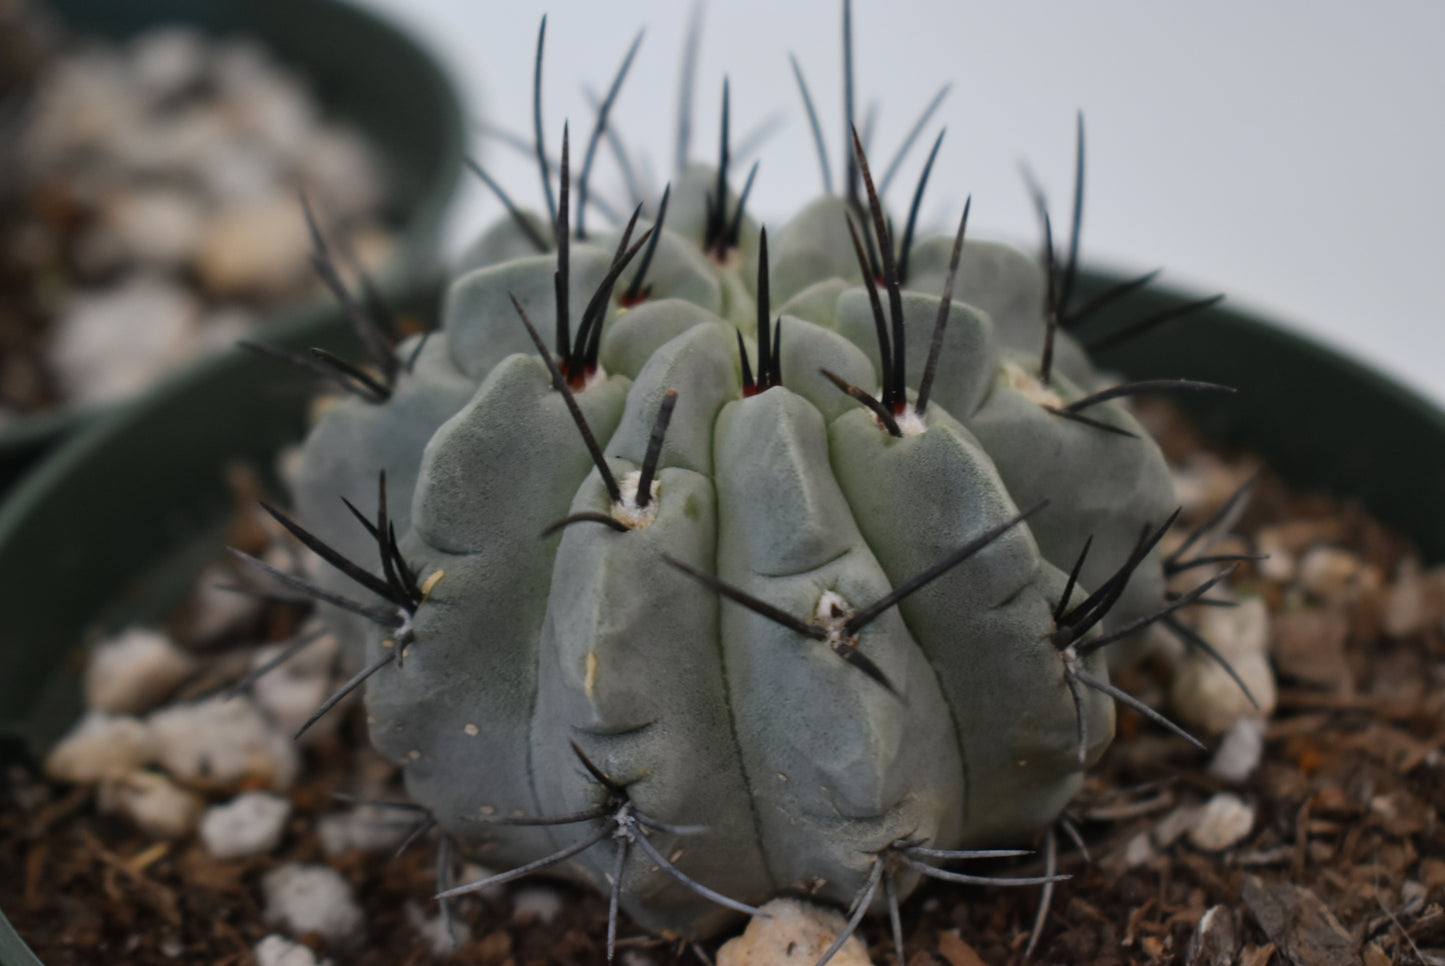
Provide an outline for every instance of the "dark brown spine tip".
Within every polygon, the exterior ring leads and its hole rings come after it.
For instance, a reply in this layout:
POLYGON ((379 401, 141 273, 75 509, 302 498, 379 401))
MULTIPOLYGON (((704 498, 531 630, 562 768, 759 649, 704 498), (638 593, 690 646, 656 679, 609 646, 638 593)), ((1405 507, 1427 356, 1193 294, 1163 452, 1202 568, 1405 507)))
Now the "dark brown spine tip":
POLYGON ((770 370, 771 347, 770 316, 771 312, 766 228, 760 228, 756 312, 756 328, 759 357, 759 381, 763 389, 768 388, 767 381, 770 370))
POLYGON ((1111 400, 1144 393, 1174 391, 1214 391, 1232 393, 1237 391, 1234 387, 1203 381, 1183 379, 1155 379, 1125 383, 1099 391, 1068 404, 1065 408, 1076 413, 1086 408, 1111 400))
POLYGON ((514 293, 508 294, 519 317, 552 378, 554 388, 561 393, 565 404, 586 446, 613 503, 621 503, 621 492, 616 480, 567 382, 514 293))
POLYGON ((845 145, 844 153, 846 165, 845 190, 848 204, 861 211, 858 189, 858 168, 851 141, 846 140, 855 129, 854 68, 852 33, 852 17, 851 0, 844 0, 842 17, 845 145))
POLYGON ((401 642, 396 642, 394 646, 381 658, 359 671, 321 704, 308 718, 295 733, 293 739, 300 739, 312 726, 376 672, 397 660, 399 652, 403 646, 401 642))
MULTIPOLYGON (((598 369, 600 354, 600 345, 607 309, 617 280, 640 250, 647 245, 656 232, 656 226, 650 228, 619 257, 615 258, 613 263, 594 296, 595 307, 590 308, 586 342, 582 350, 582 361, 585 378, 595 374, 598 369)), ((579 345, 582 339, 579 331, 579 345)))
POLYGON ((720 131, 719 157, 715 187, 709 198, 707 221, 704 239, 704 249, 717 255, 723 254, 726 223, 727 172, 730 155, 729 136, 730 119, 728 78, 723 79, 720 131))
POLYGON ((908 277, 908 268, 916 225, 926 187, 946 132, 946 128, 940 131, 931 149, 921 174, 910 204, 909 212, 899 252, 898 271, 900 281, 906 281, 908 277))
POLYGON ((1092 533, 1086 540, 1082 547, 1073 567, 1068 576, 1066 584, 1052 615, 1055 622, 1061 620, 1076 587, 1079 576, 1092 544, 1093 536, 1092 533))
POLYGON ((1065 317, 1060 320, 1060 325, 1065 328, 1071 328, 1108 305, 1123 298, 1129 294, 1148 285, 1161 273, 1163 269, 1155 269, 1114 285, 1095 296, 1078 308, 1069 312, 1065 317))
POLYGON ((607 130, 610 112, 642 41, 645 31, 639 29, 614 77, 607 93, 597 110, 597 115, 590 135, 582 169, 578 181, 577 238, 586 239, 585 224, 589 178, 600 139, 607 130))
POLYGON ((862 277, 862 284, 868 295, 873 317, 876 337, 879 349, 881 381, 886 387, 892 371, 892 355, 890 339, 880 300, 869 263, 864 253, 856 227, 850 215, 845 213, 845 218, 862 277))
POLYGON ((595 371, 595 363, 589 353, 594 331, 600 340, 600 329, 608 307, 615 282, 627 263, 622 261, 641 212, 642 204, 638 203, 622 233, 607 274, 594 292, 585 308, 579 324, 575 341, 569 350, 571 363, 568 375, 573 389, 580 389, 585 385, 586 377, 595 371))
POLYGON ((893 413, 877 399, 858 387, 849 383, 827 369, 818 370, 841 391, 861 403, 871 411, 891 436, 901 438, 903 434, 893 413))
POLYGON ((768 388, 782 385, 781 350, 781 315, 773 323, 772 356, 770 362, 770 372, 768 378, 768 388))
POLYGON ((725 243, 725 249, 733 249, 739 247, 741 230, 746 208, 746 204, 754 183, 759 166, 759 161, 754 161, 750 168, 737 204, 733 218, 726 234, 725 243))
POLYGON ((1045 500, 977 536, 942 560, 898 586, 882 598, 854 614, 844 625, 846 635, 853 636, 887 610, 987 547, 1008 532, 1045 508, 1049 503, 1045 500))
POLYGON ((554 229, 557 248, 557 268, 554 278, 556 324, 556 351, 560 369, 569 378, 573 377, 574 359, 571 347, 570 318, 570 286, 569 169, 569 140, 567 127, 564 123, 561 158, 559 168, 559 190, 555 216, 554 229))
POLYGON ((966 200, 951 252, 948 272, 940 299, 940 305, 923 376, 920 382, 915 411, 921 417, 925 414, 935 378, 944 340, 945 330, 951 307, 957 272, 962 253, 967 223, 971 205, 971 194, 966 200))
POLYGON ((574 740, 568 742, 574 754, 594 779, 613 795, 619 797, 625 797, 625 789, 623 785, 617 782, 600 769, 581 749, 574 740))
POLYGON ((310 260, 314 269, 335 298, 352 330, 372 363, 380 373, 388 396, 394 384, 401 363, 392 351, 388 336, 378 323, 356 299, 346 285, 304 192, 299 195, 304 217, 313 246, 310 260))
POLYGON ((894 253, 892 239, 871 174, 861 138, 855 128, 853 132, 853 144, 861 176, 867 193, 869 208, 879 249, 884 281, 888 291, 892 339, 892 371, 885 373, 881 402, 899 415, 906 409, 905 344, 901 289, 894 253))
POLYGON ((534 146, 541 177, 543 192, 549 215, 549 220, 556 225, 558 213, 551 191, 549 166, 546 155, 543 131, 542 106, 542 87, 544 48, 547 18, 545 14, 541 19, 538 35, 535 60, 533 90, 533 110, 534 146))
POLYGON ((755 395, 759 390, 754 380, 741 330, 734 330, 736 338, 741 366, 743 394, 745 398, 755 395))
POLYGON ((945 83, 935 94, 908 132, 878 183, 880 196, 887 195, 889 187, 922 131, 947 96, 951 89, 951 84, 945 83))
POLYGON ((1155 328, 1186 315, 1209 308, 1221 301, 1225 297, 1222 293, 1173 307, 1130 324, 1110 334, 1086 344, 1085 348, 1091 354, 1101 352, 1138 337, 1155 328))
POLYGON ((1069 251, 1058 301, 1058 316, 1062 316, 1070 302, 1077 277, 1084 197, 1085 169, 1085 146, 1083 113, 1079 111, 1076 115, 1076 148, 1074 189, 1069 251))
POLYGON ((828 635, 824 629, 816 624, 802 620, 746 592, 667 554, 662 554, 664 562, 730 600, 779 625, 809 638, 822 641, 827 639, 828 635))
POLYGON ((678 394, 676 390, 668 390, 664 396, 652 428, 646 453, 640 473, 635 505, 639 509, 644 509, 649 505, 651 498, 650 488, 657 470, 666 433, 676 405, 678 394))
POLYGON ((600 524, 608 527, 618 532, 629 532, 629 526, 609 514, 593 511, 583 511, 566 517, 552 524, 542 531, 538 538, 546 538, 574 524, 587 522, 600 524))
POLYGON ((539 252, 546 252, 550 246, 517 206, 513 200, 479 163, 468 155, 463 162, 476 174, 503 205, 513 222, 539 252))
POLYGON ((825 195, 831 196, 834 191, 831 172, 818 115, 796 56, 790 52, 789 57, 795 79, 803 101, 809 122, 820 167, 825 195))
POLYGON ((636 273, 621 299, 621 304, 625 307, 633 307, 650 297, 651 286, 644 287, 644 282, 662 235, 670 194, 670 181, 665 188, 660 202, 658 215, 653 227, 650 239, 636 273))
POLYGON ((1041 211, 1045 235, 1044 246, 1046 288, 1045 311, 1045 328, 1044 339, 1040 357, 1040 383, 1046 387, 1050 385, 1056 331, 1059 318, 1057 272, 1050 217, 1046 211, 1041 211))

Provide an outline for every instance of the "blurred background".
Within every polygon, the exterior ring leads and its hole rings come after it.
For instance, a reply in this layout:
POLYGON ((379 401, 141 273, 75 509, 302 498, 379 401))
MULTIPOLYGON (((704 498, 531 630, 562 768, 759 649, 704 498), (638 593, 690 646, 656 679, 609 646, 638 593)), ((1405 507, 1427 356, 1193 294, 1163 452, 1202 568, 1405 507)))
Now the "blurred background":
MULTIPOLYGON (((1083 257, 1092 264, 1134 272, 1164 266, 1163 282, 1205 294, 1223 290, 1234 307, 1260 311, 1368 361, 1445 405, 1445 314, 1439 293, 1440 266, 1445 263, 1445 61, 1437 51, 1445 32, 1445 5, 1431 0, 1366 5, 1334 0, 1220 0, 1207 4, 1148 4, 1137 2, 886 3, 858 1, 854 16, 859 112, 877 103, 874 167, 882 167, 935 92, 947 82, 953 87, 898 179, 894 204, 904 203, 936 129, 949 128, 924 205, 931 225, 950 224, 970 191, 974 200, 971 231, 1037 245, 1038 226, 1017 169, 1025 158, 1048 191, 1056 223, 1066 222, 1072 189, 1075 111, 1085 113, 1088 152, 1083 257)), ((549 12, 544 88, 548 143, 556 150, 564 118, 571 118, 576 146, 593 119, 583 85, 603 92, 637 29, 648 30, 613 116, 632 153, 649 160, 658 186, 671 172, 679 68, 690 4, 675 0, 615 0, 609 3, 449 0, 362 0, 415 32, 459 79, 475 118, 530 137, 531 79, 538 20, 549 12)), ((818 164, 787 56, 797 54, 820 112, 836 178, 842 162, 840 4, 834 0, 730 0, 707 5, 697 75, 694 156, 715 157, 721 79, 730 77, 734 139, 780 115, 780 125, 763 146, 750 210, 774 224, 821 188, 818 164)), ((489 169, 529 207, 541 203, 538 176, 527 159, 494 140, 473 140, 489 169)), ((484 189, 470 182, 450 227, 451 251, 501 210, 484 189)), ((616 168, 604 156, 597 185, 620 197, 616 168)))

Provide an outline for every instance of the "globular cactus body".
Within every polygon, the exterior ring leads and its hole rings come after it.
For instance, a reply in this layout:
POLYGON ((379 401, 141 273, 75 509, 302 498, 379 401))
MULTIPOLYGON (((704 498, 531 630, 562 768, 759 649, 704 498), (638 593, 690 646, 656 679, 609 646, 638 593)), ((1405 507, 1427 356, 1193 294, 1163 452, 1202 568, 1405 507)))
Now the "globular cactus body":
MULTIPOLYGON (((1087 421, 1059 417, 1099 383, 1082 348, 1049 325, 1046 273, 1010 248, 969 240, 952 271, 953 239, 918 241, 905 279, 886 257, 884 287, 862 278, 847 219, 865 212, 835 197, 815 201, 767 242, 739 213, 737 244, 716 240, 714 174, 693 169, 671 188, 671 214, 647 255, 645 299, 623 298, 642 259, 603 284, 635 237, 568 238, 565 200, 556 230, 527 214, 494 227, 471 251, 447 294, 440 329, 421 345, 405 344, 389 400, 343 399, 309 436, 296 499, 302 521, 342 556, 409 567, 424 590, 390 622, 335 612, 356 664, 370 668, 365 701, 372 739, 449 838, 500 870, 568 852, 555 871, 620 895, 623 908, 645 927, 696 937, 714 931, 737 907, 796 890, 848 905, 888 866, 890 890, 906 896, 919 877, 918 847, 947 850, 1026 845, 1055 820, 1113 735, 1113 699, 1100 638, 1161 607, 1164 572, 1147 536, 1173 509, 1173 491, 1157 447, 1117 401, 1089 405, 1087 421), (881 391, 899 433, 838 385, 881 391), (338 495, 395 529, 396 539, 359 524, 338 495), (543 357, 521 318, 558 341, 543 357), (925 375, 942 306, 936 375, 925 375), (1044 373, 1038 353, 1052 338, 1053 368, 1044 373), (588 454, 577 413, 602 451, 588 454)), ((869 246, 894 255, 886 223, 875 216, 869 246)), ((348 578, 317 575, 340 592, 348 578)))

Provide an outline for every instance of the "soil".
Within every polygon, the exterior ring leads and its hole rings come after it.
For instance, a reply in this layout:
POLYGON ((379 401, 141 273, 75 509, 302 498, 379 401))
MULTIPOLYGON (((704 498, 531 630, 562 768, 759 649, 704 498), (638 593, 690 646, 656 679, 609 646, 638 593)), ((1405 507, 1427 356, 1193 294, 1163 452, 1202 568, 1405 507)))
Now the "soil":
MULTIPOLYGON (((1121 707, 1116 741, 1069 811, 1088 856, 1066 835, 1058 835, 1058 869, 1073 876, 1055 886, 1032 960, 1044 963, 1228 964, 1445 963, 1445 644, 1440 571, 1421 571, 1408 542, 1352 506, 1290 490, 1265 470, 1233 532, 1233 543, 1302 549, 1316 543, 1343 551, 1307 590, 1262 565, 1243 565, 1230 580, 1238 592, 1261 594, 1272 613, 1271 649, 1279 684, 1278 707, 1265 724, 1263 755, 1249 779, 1233 784, 1207 769, 1211 758, 1121 707), (1234 793, 1253 814, 1248 832, 1220 850, 1201 849, 1190 834, 1200 821, 1195 809, 1221 792, 1234 793), (1422 590, 1414 621, 1400 617, 1407 584, 1422 590)), ((360 755, 355 717, 311 749, 282 847, 269 856, 229 863, 212 858, 196 839, 157 843, 97 808, 90 788, 57 786, 15 769, 0 781, 0 906, 43 961, 52 966, 98 962, 248 964, 257 941, 274 930, 263 922, 258 882, 265 871, 287 861, 328 862, 349 880, 366 912, 366 945, 331 949, 317 936, 303 940, 337 964, 557 964, 604 962, 607 901, 563 884, 545 884, 563 900, 553 919, 513 904, 517 886, 487 900, 468 896, 454 910, 469 926, 471 940, 450 956, 433 956, 405 912, 437 891, 433 839, 425 838, 397 858, 357 852, 327 859, 314 832, 313 818, 336 807, 333 793, 349 787, 360 755)), ((963 887, 931 882, 903 906, 907 966, 1022 963, 1040 902, 1040 889, 963 887)), ((619 960, 657 964, 713 962, 717 943, 687 945, 641 934, 624 919, 619 960)), ((1192 433, 1165 409, 1153 405, 1144 411, 1172 456, 1191 451, 1192 433)), ((1158 659, 1124 675, 1123 686, 1158 705, 1169 670, 1158 659)), ((886 922, 862 926, 874 963, 895 962, 886 922)), ((1230 481, 1249 475, 1249 461, 1226 455, 1213 465, 1230 481)), ((1042 857, 988 869, 991 874, 1038 874, 1042 857)))

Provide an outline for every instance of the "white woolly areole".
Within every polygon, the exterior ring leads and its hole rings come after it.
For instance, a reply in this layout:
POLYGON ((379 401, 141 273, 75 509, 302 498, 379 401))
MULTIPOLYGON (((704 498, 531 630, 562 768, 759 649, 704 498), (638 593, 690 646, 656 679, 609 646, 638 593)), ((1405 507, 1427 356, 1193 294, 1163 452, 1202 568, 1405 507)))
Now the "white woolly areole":
POLYGON ((582 386, 573 390, 575 392, 582 392, 594 387, 607 379, 608 374, 604 367, 599 363, 594 370, 584 375, 584 380, 582 386))
POLYGON ((925 418, 917 412, 913 403, 906 403, 904 412, 895 416, 895 420, 902 434, 906 437, 920 435, 926 430, 925 418))
POLYGON ((635 470, 630 472, 619 481, 622 499, 611 508, 612 516, 634 530, 648 527, 655 521, 658 511, 660 492, 660 481, 655 477, 651 482, 649 490, 649 503, 640 509, 636 504, 641 475, 641 470, 635 470))
POLYGON ((822 594, 815 609, 814 621, 828 633, 827 644, 836 650, 840 646, 851 644, 851 639, 845 628, 846 623, 855 613, 848 600, 834 590, 828 590, 822 594))
POLYGON ((1037 377, 1012 361, 1003 361, 1002 366, 1006 384, 1011 388, 1017 390, 1036 403, 1047 408, 1062 408, 1064 404, 1062 398, 1050 387, 1043 385, 1037 377))

